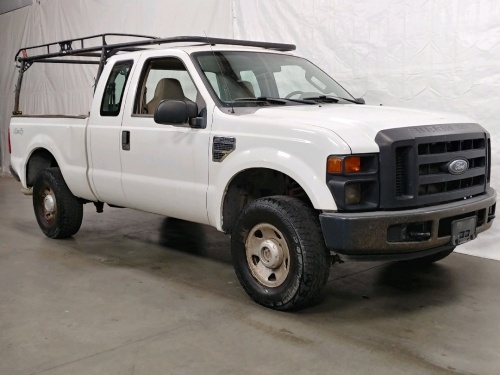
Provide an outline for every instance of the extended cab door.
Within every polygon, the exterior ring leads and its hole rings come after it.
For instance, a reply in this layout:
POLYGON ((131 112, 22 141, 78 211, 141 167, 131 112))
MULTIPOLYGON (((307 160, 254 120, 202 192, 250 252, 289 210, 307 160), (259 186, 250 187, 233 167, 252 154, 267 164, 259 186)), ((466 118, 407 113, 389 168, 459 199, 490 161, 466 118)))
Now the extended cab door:
POLYGON ((208 183, 208 167, 209 127, 201 128, 193 128, 187 124, 171 124, 163 125, 154 122, 153 115, 158 104, 163 100, 183 100, 197 103, 200 117, 204 117, 205 125, 207 118, 205 103, 193 81, 186 65, 191 64, 186 53, 180 51, 144 52, 138 65, 142 70, 135 73, 131 86, 136 89, 129 92, 121 129, 122 145, 120 150, 122 170, 122 186, 130 206, 139 209, 197 222, 208 223, 206 203, 206 195, 208 183), (163 52, 163 56, 153 56, 159 54, 163 52))
POLYGON ((106 66, 99 81, 92 106, 87 133, 89 167, 88 176, 93 190, 100 201, 121 206, 129 206, 122 188, 121 173, 120 146, 121 126, 124 110, 125 94, 130 86, 130 80, 134 66, 134 59, 125 60, 110 60, 106 66))

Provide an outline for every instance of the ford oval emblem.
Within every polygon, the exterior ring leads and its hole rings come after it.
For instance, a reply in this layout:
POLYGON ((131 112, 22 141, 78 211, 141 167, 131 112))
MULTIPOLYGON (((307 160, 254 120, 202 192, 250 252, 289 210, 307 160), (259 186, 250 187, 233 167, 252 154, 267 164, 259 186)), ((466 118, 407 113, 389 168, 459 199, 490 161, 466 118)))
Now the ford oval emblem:
POLYGON ((456 175, 461 174, 468 170, 469 166, 468 160, 464 159, 456 159, 452 161, 451 161, 448 166, 448 171, 452 174, 456 175))

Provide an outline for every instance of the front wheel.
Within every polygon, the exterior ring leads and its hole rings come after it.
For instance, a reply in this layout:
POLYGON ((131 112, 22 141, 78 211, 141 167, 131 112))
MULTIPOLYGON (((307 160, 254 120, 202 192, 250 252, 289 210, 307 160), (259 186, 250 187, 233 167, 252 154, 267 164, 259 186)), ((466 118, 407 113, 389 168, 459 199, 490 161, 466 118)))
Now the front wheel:
POLYGON ((48 168, 39 172, 36 177, 33 189, 33 205, 36 218, 39 225, 42 231, 46 236, 56 239, 69 237, 77 233, 81 226, 83 215, 83 203, 71 193, 64 180, 59 168, 48 168))
POLYGON ((330 255, 325 246, 318 219, 313 209, 297 199, 283 196, 274 196, 255 200, 244 209, 237 221, 232 236, 232 257, 236 274, 243 288, 252 299, 261 305, 279 310, 296 310, 309 304, 319 293, 328 279, 330 262, 330 255))

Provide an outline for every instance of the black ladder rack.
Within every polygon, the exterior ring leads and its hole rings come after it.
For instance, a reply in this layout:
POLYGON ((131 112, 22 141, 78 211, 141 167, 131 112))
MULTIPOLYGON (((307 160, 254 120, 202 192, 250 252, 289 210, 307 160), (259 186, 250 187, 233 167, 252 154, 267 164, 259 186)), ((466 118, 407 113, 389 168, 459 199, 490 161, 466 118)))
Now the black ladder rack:
POLYGON ((15 102, 13 114, 18 115, 22 114, 19 110, 19 99, 23 76, 24 72, 34 63, 92 64, 99 65, 94 87, 96 87, 107 59, 119 52, 128 52, 142 50, 149 46, 176 43, 194 43, 216 45, 218 44, 265 48, 280 51, 293 51, 297 47, 292 44, 273 43, 219 38, 211 38, 204 36, 181 36, 166 38, 160 38, 152 36, 135 34, 107 33, 72 39, 45 44, 22 48, 15 54, 15 61, 19 63, 19 73, 15 93, 15 102), (108 44, 106 37, 117 37, 140 38, 140 40, 108 44), (28 53, 37 49, 45 49, 45 53, 31 55, 28 53), (85 42, 92 40, 99 45, 85 46, 85 42))

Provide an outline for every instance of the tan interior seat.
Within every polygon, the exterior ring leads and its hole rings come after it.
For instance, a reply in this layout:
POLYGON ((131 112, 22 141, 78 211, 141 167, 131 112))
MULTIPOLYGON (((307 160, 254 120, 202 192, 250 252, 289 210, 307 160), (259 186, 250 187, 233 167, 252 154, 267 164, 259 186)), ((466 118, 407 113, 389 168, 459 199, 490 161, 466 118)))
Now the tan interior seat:
POLYGON ((171 78, 163 78, 157 84, 153 98, 147 103, 146 107, 149 114, 154 114, 156 108, 160 102, 165 99, 172 100, 186 100, 182 87, 180 83, 177 79, 171 78))
POLYGON ((255 97, 255 93, 252 85, 250 81, 242 80, 240 81, 239 81, 246 89, 250 95, 251 98, 255 97))

